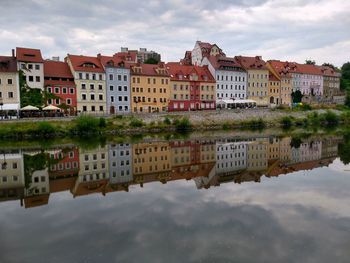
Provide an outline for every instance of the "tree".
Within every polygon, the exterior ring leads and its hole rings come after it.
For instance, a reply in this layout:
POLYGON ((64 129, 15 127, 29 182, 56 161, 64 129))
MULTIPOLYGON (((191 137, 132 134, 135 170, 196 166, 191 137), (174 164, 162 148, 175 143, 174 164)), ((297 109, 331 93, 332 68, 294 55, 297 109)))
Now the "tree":
POLYGON ((292 97, 293 103, 300 103, 302 100, 303 95, 302 94, 300 90, 298 90, 294 92, 294 90, 291 95, 292 97))
POLYGON ((40 89, 31 89, 27 84, 26 79, 22 70, 20 71, 19 72, 19 77, 20 93, 20 97, 21 107, 26 107, 24 106, 30 105, 38 107, 42 107, 44 103, 44 98, 40 89))
POLYGON ((144 61, 144 64, 157 64, 160 62, 158 60, 152 57, 148 58, 148 59, 144 61))
POLYGON ((316 65, 316 62, 313 60, 309 60, 308 58, 305 62, 305 64, 312 65, 316 65))
POLYGON ((349 80, 350 82, 350 62, 348 62, 344 64, 341 69, 342 73, 343 80, 344 79, 349 80))

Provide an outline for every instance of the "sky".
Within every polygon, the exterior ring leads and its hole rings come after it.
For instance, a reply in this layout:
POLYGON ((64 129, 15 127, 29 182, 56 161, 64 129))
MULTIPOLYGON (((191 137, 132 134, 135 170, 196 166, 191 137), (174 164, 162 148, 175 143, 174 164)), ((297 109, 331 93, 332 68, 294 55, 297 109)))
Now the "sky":
POLYGON ((338 0, 195 0, 98 0, 0 0, 1 11, 0 22, 0 55, 9 55, 16 46, 40 48, 45 59, 58 55, 62 60, 68 53, 73 54, 94 55, 99 54, 112 55, 123 47, 134 49, 142 47, 159 52, 165 62, 178 61, 183 57, 186 50, 192 50, 197 40, 217 44, 229 56, 241 55, 262 56, 264 60, 273 59, 295 61, 301 63, 308 59, 314 60, 319 64, 326 62, 339 66, 350 60, 350 1, 338 0))

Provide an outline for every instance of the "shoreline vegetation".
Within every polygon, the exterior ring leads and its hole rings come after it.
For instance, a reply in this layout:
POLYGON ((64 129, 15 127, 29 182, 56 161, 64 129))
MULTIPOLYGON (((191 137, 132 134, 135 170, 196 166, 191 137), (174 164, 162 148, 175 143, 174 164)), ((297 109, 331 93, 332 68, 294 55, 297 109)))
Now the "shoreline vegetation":
POLYGON ((157 116, 139 115, 118 116, 103 118, 105 117, 81 116, 73 119, 65 120, 56 119, 47 121, 42 119, 24 120, 19 120, 8 122, 0 122, 0 140, 18 140, 47 138, 86 137, 99 135, 108 136, 119 136, 150 134, 156 134, 164 132, 216 131, 223 130, 225 131, 243 129, 252 130, 260 130, 266 128, 276 128, 289 129, 297 127, 300 128, 313 128, 320 127, 324 128, 350 124, 350 109, 346 107, 337 107, 333 109, 312 109, 308 107, 302 107, 298 109, 265 109, 262 115, 257 114, 259 110, 247 112, 242 111, 239 119, 234 117, 239 113, 232 111, 219 111, 208 113, 200 113, 196 112, 190 113, 162 114, 157 116), (203 115, 200 118, 196 119, 199 113, 203 115))

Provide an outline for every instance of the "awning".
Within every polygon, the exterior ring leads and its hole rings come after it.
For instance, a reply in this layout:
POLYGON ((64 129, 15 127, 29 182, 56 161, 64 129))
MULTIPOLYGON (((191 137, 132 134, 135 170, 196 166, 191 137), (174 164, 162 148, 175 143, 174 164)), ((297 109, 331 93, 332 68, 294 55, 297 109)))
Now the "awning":
POLYGON ((39 108, 29 105, 27 106, 26 106, 22 108, 21 107, 21 111, 35 111, 39 110, 39 108))
POLYGON ((0 106, 0 110, 2 109, 4 111, 16 110, 16 111, 20 109, 20 105, 18 104, 4 104, 1 108, 0 106))
POLYGON ((60 110, 61 109, 53 105, 49 105, 45 107, 44 106, 43 110, 52 110, 52 111, 56 110, 60 110))

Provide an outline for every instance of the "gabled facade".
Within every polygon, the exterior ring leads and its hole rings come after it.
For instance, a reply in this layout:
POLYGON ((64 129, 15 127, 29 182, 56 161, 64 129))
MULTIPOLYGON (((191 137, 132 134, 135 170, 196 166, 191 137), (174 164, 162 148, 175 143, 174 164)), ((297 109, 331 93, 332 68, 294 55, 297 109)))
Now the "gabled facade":
POLYGON ((35 49, 16 47, 16 54, 18 66, 18 70, 22 70, 26 79, 27 85, 31 88, 44 90, 44 61, 42 57, 40 49, 35 49))
POLYGON ((280 92, 281 88, 281 80, 278 75, 273 72, 272 73, 270 70, 269 75, 268 94, 270 106, 276 106, 280 105, 281 101, 281 96, 280 92))
POLYGON ((226 56, 222 49, 220 48, 215 44, 206 43, 206 42, 197 41, 194 48, 191 53, 192 66, 193 65, 195 65, 200 66, 204 57, 213 56, 226 56))
POLYGON ((341 74, 337 72, 332 68, 325 66, 321 66, 321 70, 323 75, 323 101, 326 102, 331 103, 333 102, 333 98, 334 96, 339 94, 340 92, 340 82, 341 74))
POLYGON ((215 81, 207 66, 194 66, 182 65, 179 63, 167 63, 166 67, 170 75, 170 92, 169 111, 178 111, 201 110, 214 110, 216 106, 215 95, 215 81))
POLYGON ((292 100, 291 96, 293 89, 292 75, 285 68, 284 62, 279 61, 275 60, 271 60, 266 63, 266 65, 272 74, 276 76, 280 81, 280 99, 279 104, 282 105, 291 106, 292 104, 292 100))
POLYGON ((69 53, 65 60, 68 64, 74 77, 77 93, 77 108, 78 114, 82 114, 103 115, 107 113, 106 96, 106 81, 105 72, 103 67, 100 61, 97 57, 92 57, 77 55, 71 55, 69 53))
POLYGON ((159 112, 166 112, 168 109, 168 104, 170 97, 170 77, 168 71, 163 63, 160 63, 156 65, 146 64, 138 64, 131 67, 131 104, 132 112, 146 113, 159 112))
POLYGON ((0 56, 0 119, 10 117, 16 117, 20 108, 20 96, 19 77, 19 73, 17 69, 17 63, 16 59, 13 54, 13 56, 0 56))
POLYGON ((76 87, 74 82, 74 78, 70 70, 68 63, 64 62, 57 61, 53 61, 46 60, 44 63, 44 82, 45 90, 50 94, 52 94, 46 103, 49 105, 53 105, 59 107, 67 114, 71 115, 75 115, 77 111, 77 96, 76 87))
POLYGON ((216 101, 234 99, 247 99, 247 73, 242 67, 234 58, 219 56, 209 56, 203 58, 202 65, 207 65, 211 74, 215 77, 216 83, 216 101))
POLYGON ((127 63, 116 56, 111 57, 107 56, 97 55, 100 61, 104 68, 106 76, 106 90, 107 112, 110 114, 120 114, 127 113, 131 112, 131 102, 130 79, 130 63, 127 63))
POLYGON ((259 56, 253 57, 236 56, 235 58, 238 63, 246 70, 248 74, 247 89, 247 98, 256 101, 258 106, 269 106, 268 93, 269 75, 269 71, 264 60, 259 56))

